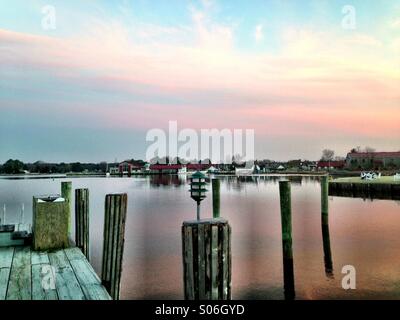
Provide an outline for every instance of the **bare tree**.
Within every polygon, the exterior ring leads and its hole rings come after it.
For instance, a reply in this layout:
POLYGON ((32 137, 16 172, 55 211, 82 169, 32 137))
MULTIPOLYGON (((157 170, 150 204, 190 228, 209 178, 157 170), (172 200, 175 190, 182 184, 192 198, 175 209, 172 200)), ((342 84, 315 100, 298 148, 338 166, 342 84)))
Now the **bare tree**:
POLYGON ((322 156, 321 160, 324 161, 332 161, 334 158, 335 152, 332 150, 328 149, 324 149, 322 152, 322 156))
POLYGON ((376 152, 376 149, 368 146, 365 147, 365 152, 367 153, 371 153, 376 152))

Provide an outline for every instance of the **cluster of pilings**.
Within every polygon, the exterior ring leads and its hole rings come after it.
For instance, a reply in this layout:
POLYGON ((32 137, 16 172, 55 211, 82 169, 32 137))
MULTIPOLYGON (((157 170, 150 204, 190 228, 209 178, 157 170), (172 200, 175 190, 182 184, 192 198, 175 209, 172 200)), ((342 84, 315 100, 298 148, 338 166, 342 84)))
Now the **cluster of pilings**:
MULTIPOLYGON (((291 187, 289 181, 280 181, 279 185, 280 191, 281 216, 282 234, 283 261, 284 281, 284 293, 286 301, 295 299, 294 263, 292 239, 292 221, 291 198, 291 187)), ((329 191, 329 180, 328 176, 323 176, 321 179, 321 224, 323 243, 325 273, 328 278, 333 278, 333 266, 330 242, 329 225, 329 201, 328 197, 329 191)))
MULTIPOLYGON (((122 270, 124 246, 125 228, 128 198, 126 193, 121 194, 109 194, 105 196, 105 207, 103 245, 103 253, 101 277, 101 282, 114 300, 119 300, 120 296, 120 287, 122 270)), ((89 231, 89 223, 90 219, 89 210, 89 189, 75 189, 75 245, 81 250, 88 260, 90 260, 89 231)), ((71 208, 72 188, 72 182, 61 182, 62 197, 65 199, 70 213, 71 208)), ((71 234, 71 216, 69 213, 69 234, 71 234)))
MULTIPOLYGON (((231 228, 227 220, 220 218, 220 181, 213 178, 212 183, 213 207, 213 219, 184 222, 182 228, 182 239, 184 274, 184 284, 185 300, 231 300, 231 271, 232 267, 231 258, 231 228)), ((279 186, 281 217, 284 285, 284 295, 286 300, 295 300, 294 256, 293 252, 292 227, 291 181, 279 181, 279 186)), ((329 177, 324 175, 321 179, 321 224, 323 243, 325 273, 328 278, 333 278, 333 266, 329 230, 329 177)))

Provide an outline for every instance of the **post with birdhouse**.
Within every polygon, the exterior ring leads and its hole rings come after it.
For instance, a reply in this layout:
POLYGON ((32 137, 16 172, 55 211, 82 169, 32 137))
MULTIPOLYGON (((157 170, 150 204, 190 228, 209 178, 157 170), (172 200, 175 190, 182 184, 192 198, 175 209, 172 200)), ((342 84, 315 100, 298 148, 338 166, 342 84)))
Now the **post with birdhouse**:
POLYGON ((223 219, 201 219, 200 214, 200 202, 206 198, 206 178, 201 172, 197 172, 191 176, 191 188, 190 190, 192 199, 196 201, 197 207, 197 220, 184 222, 182 228, 182 244, 184 279, 184 296, 186 300, 231 300, 231 228, 227 220, 223 219))

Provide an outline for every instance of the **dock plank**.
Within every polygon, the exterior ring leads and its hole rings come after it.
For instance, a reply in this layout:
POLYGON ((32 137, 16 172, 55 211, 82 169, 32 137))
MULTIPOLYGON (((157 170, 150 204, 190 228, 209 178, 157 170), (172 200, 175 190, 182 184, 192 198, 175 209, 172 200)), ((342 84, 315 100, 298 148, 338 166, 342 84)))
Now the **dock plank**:
POLYGON ((49 253, 49 257, 51 265, 55 268, 56 274, 56 284, 58 296, 59 300, 85 300, 85 296, 82 290, 75 274, 65 253, 63 250, 61 250, 53 253, 49 253))
POLYGON ((50 264, 50 259, 49 261, 48 253, 46 252, 38 252, 32 251, 31 256, 31 261, 32 265, 43 264, 50 264))
POLYGON ((7 291, 9 278, 11 268, 1 268, 0 271, 0 301, 3 300, 7 299, 6 298, 7 291))
POLYGON ((14 253, 14 248, 12 247, 8 247, 4 248, 0 248, 0 269, 3 268, 11 268, 12 264, 12 261, 14 253))
POLYGON ((58 300, 58 295, 55 286, 57 283, 55 279, 55 275, 52 270, 50 264, 36 264, 32 266, 32 300, 58 300))
POLYGON ((89 266, 87 261, 83 260, 72 260, 71 264, 77 277, 79 283, 84 293, 87 300, 112 300, 105 288, 101 284, 94 273, 90 271, 91 267, 89 266))
POLYGON ((88 300, 110 300, 111 298, 106 289, 102 286, 101 281, 99 277, 91 266, 82 252, 79 248, 69 248, 64 250, 77 277, 79 283, 85 295, 88 300))
POLYGON ((31 252, 29 247, 16 247, 15 249, 9 281, 8 290, 6 298, 8 300, 31 300, 32 296, 31 279, 31 252))

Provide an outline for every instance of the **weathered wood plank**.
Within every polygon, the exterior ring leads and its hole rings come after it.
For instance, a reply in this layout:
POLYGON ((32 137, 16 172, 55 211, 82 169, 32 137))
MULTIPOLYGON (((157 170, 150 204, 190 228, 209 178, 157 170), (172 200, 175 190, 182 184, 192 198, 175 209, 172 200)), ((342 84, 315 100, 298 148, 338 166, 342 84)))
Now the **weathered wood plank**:
POLYGON ((65 205, 66 203, 65 209, 67 213, 68 217, 68 235, 71 235, 72 227, 71 211, 72 193, 72 182, 68 181, 61 183, 61 194, 62 196, 65 200, 65 205))
POLYGON ((101 284, 97 276, 92 268, 86 260, 72 260, 70 262, 85 296, 89 300, 111 300, 110 296, 106 290, 101 284))
POLYGON ((231 300, 231 258, 230 227, 228 221, 221 219, 214 219, 212 220, 202 220, 198 221, 184 222, 182 228, 182 243, 183 253, 185 300, 231 300))
POLYGON ((31 254, 31 263, 32 265, 43 264, 50 264, 49 258, 47 252, 40 252, 32 251, 31 254))
POLYGON ((98 283, 101 284, 101 280, 100 278, 94 270, 92 266, 91 266, 89 262, 83 254, 80 249, 76 248, 67 248, 69 249, 65 249, 64 251, 72 266, 72 261, 78 260, 82 260, 86 262, 89 270, 93 275, 98 283))
POLYGON ((219 296, 219 291, 218 293, 219 285, 218 281, 219 267, 219 261, 218 256, 219 252, 218 247, 218 226, 212 226, 211 233, 211 286, 212 284, 211 293, 211 299, 213 300, 217 300, 219 296))
POLYGON ((117 242, 116 252, 115 271, 114 270, 115 277, 113 280, 114 290, 114 294, 113 296, 119 299, 120 291, 120 286, 122 274, 123 261, 123 257, 125 238, 125 228, 127 209, 127 195, 120 195, 120 209, 118 225, 117 242))
POLYGON ((57 290, 55 289, 57 284, 55 276, 55 271, 49 263, 45 264, 36 264, 32 265, 32 300, 58 300, 57 290))
POLYGON ((29 247, 17 247, 15 249, 13 261, 11 270, 6 300, 31 300, 32 296, 31 277, 31 252, 29 247))
POLYGON ((206 274, 205 257, 205 249, 204 240, 205 242, 204 235, 205 237, 204 230, 204 225, 199 225, 198 228, 198 266, 199 296, 199 300, 203 300, 207 299, 205 283, 206 283, 205 278, 206 274))
POLYGON ((74 272, 66 255, 64 251, 61 250, 53 253, 49 253, 49 257, 51 265, 55 268, 56 276, 56 287, 59 299, 62 300, 85 300, 85 296, 82 290, 74 272))
POLYGON ((0 269, 3 268, 11 268, 12 264, 13 257, 14 253, 14 249, 13 247, 10 247, 6 248, 0 248, 0 269))
POLYGON ((33 200, 33 247, 35 251, 56 250, 69 247, 68 228, 68 206, 67 202, 47 202, 40 198, 34 197, 33 200))
POLYGON ((75 189, 75 222, 76 230, 75 232, 76 246, 81 249, 85 256, 89 261, 89 199, 89 189, 75 189))
POLYGON ((184 259, 186 267, 185 270, 185 282, 186 287, 185 298, 189 300, 194 300, 194 286, 193 263, 193 255, 192 246, 193 248, 192 239, 193 241, 192 234, 192 228, 190 227, 186 227, 184 231, 185 242, 184 255, 184 259))
POLYGON ((118 300, 120 292, 120 283, 122 271, 124 244, 125 225, 127 208, 127 194, 111 194, 106 196, 105 207, 105 222, 103 248, 102 278, 102 283, 110 294, 113 299, 118 300))
POLYGON ((10 273, 11 268, 0 268, 0 300, 5 300, 6 298, 7 291, 10 273))
POLYGON ((229 255, 230 257, 229 244, 230 246, 229 226, 224 226, 222 230, 223 235, 222 248, 222 298, 223 300, 227 300, 231 297, 229 297, 230 285, 230 279, 229 266, 230 260, 229 255))
POLYGON ((64 251, 69 261, 75 260, 79 260, 86 259, 83 253, 79 248, 75 247, 70 248, 64 249, 64 251))

